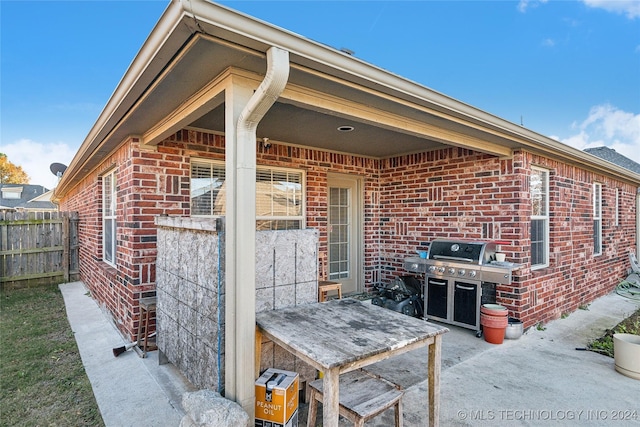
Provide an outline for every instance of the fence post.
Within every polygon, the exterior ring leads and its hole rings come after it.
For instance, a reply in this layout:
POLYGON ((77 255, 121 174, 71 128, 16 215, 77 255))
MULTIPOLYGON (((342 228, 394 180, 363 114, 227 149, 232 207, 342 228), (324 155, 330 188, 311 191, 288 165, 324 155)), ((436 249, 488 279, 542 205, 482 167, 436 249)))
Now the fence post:
MULTIPOLYGON (((0 227, 0 252, 7 250, 8 246, 8 225, 3 223, 0 227)), ((0 282, 2 281, 1 277, 5 276, 8 262, 6 255, 2 254, 0 257, 0 282)), ((4 212, 0 212, 0 220, 4 221, 7 214, 4 212)))
POLYGON ((62 229, 63 251, 63 278, 65 283, 69 283, 70 257, 70 244, 69 221, 69 215, 65 214, 62 217, 62 229))

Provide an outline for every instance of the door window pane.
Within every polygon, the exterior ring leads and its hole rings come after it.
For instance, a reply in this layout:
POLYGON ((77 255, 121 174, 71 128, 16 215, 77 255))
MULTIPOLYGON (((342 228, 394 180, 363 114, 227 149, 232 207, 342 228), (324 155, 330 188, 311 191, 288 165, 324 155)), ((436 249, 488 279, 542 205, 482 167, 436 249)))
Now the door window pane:
POLYGON ((329 195, 330 204, 329 211, 329 280, 336 280, 350 277, 351 260, 349 252, 350 244, 349 240, 350 232, 349 215, 351 207, 349 203, 350 197, 349 188, 329 188, 329 195))

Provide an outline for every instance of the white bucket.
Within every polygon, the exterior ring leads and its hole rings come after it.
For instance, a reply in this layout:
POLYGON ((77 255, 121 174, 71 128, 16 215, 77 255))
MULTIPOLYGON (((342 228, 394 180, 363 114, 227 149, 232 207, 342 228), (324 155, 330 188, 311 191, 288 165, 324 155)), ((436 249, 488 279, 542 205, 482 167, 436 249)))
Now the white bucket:
POLYGON ((614 334, 613 337, 615 366, 616 371, 628 377, 640 380, 640 335, 628 334, 614 334))

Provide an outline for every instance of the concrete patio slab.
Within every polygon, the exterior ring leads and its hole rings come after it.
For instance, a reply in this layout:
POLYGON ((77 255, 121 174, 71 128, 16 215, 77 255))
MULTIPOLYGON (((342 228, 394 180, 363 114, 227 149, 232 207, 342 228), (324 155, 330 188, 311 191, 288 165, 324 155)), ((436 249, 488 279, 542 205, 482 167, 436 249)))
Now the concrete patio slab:
MULTIPOLYGON (((489 426, 584 425, 602 426, 609 425, 640 425, 640 382, 615 372, 613 359, 594 352, 577 350, 640 308, 640 301, 633 301, 612 293, 591 303, 587 310, 578 310, 565 318, 556 320, 544 326, 544 330, 532 327, 518 340, 506 340, 499 346, 474 337, 473 331, 449 326, 451 331, 443 336, 440 425, 445 426, 489 426)), ((426 378, 426 370, 422 368, 428 353, 419 350, 413 354, 402 355, 406 362, 387 360, 376 368, 379 374, 388 373, 391 379, 407 386, 404 402, 405 426, 425 426, 426 413, 427 383, 423 380, 412 385, 413 372, 418 372, 419 379, 426 378)), ((378 427, 388 426, 392 419, 390 413, 370 425, 378 427)))
MULTIPOLYGON (((531 328, 518 340, 506 340, 500 345, 487 343, 470 330, 447 325, 451 331, 443 336, 440 425, 447 426, 617 425, 640 425, 640 382, 615 372, 613 359, 593 352, 578 350, 639 308, 640 303, 611 293, 590 304, 587 310, 580 310, 546 325, 544 330, 531 328)), ((109 318, 88 294, 82 282, 59 285, 64 297, 70 322, 106 426, 178 426, 183 413, 180 402, 183 393, 195 389, 171 364, 158 366, 158 352, 150 352, 148 358, 142 360, 133 350, 113 358, 112 348, 124 345, 122 338, 109 318)), ((427 349, 420 349, 376 364, 367 369, 401 385, 406 390, 403 406, 405 427, 425 426, 427 418, 427 349)), ((385 427, 393 424, 393 412, 388 412, 368 422, 366 426, 385 427)), ((306 425, 307 404, 300 404, 300 425, 306 425)), ((340 426, 352 425, 342 419, 340 426)))
POLYGON ((178 426, 184 413, 181 406, 182 394, 194 389, 172 364, 158 365, 158 351, 148 353, 148 357, 143 359, 131 349, 115 358, 112 349, 126 344, 110 319, 99 307, 90 295, 81 281, 59 285, 63 295, 69 321, 77 342, 84 367, 90 381, 103 419, 107 427, 148 426, 178 426))

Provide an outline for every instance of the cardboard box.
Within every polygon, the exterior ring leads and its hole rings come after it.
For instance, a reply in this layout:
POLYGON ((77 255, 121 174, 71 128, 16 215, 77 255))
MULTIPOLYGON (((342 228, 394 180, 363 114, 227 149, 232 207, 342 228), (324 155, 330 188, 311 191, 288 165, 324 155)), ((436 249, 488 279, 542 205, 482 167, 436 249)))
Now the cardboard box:
POLYGON ((295 372, 269 368, 258 379, 255 383, 256 402, 255 405, 255 427, 298 427, 299 375, 295 372))

